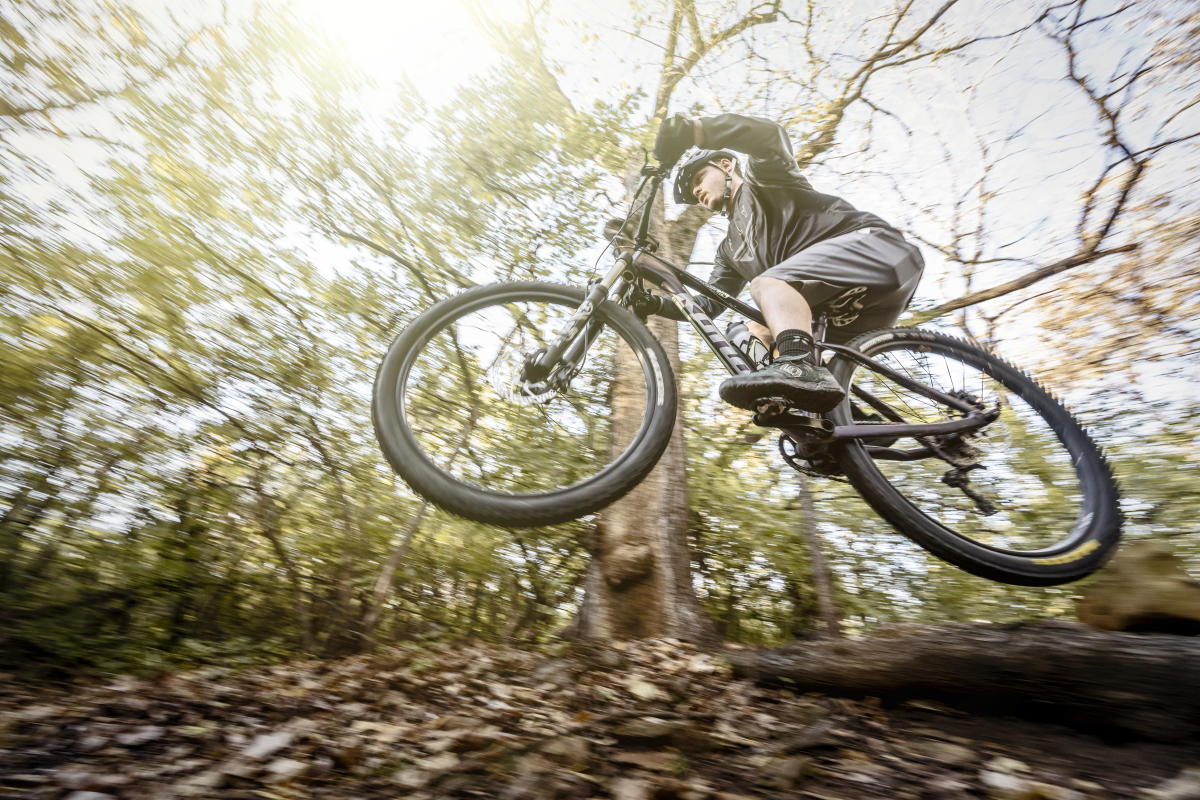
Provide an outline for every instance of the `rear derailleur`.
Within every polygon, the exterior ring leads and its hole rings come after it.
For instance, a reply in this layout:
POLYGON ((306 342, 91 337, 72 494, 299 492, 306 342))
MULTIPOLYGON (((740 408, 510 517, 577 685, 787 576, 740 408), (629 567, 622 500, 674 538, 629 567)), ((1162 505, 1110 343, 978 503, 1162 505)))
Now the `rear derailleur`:
POLYGON ((983 451, 973 445, 960 435, 951 434, 932 446, 937 455, 952 466, 942 477, 941 481, 946 485, 958 489, 967 497, 973 501, 979 513, 984 516, 992 516, 1000 510, 989 500, 970 486, 969 472, 978 469, 987 469, 981 462, 984 456, 983 451))

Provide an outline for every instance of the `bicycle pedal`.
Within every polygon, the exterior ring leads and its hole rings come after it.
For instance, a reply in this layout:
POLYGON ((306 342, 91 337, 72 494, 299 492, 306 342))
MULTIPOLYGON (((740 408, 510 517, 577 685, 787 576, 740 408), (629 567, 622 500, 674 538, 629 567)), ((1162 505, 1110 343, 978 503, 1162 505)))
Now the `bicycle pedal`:
POLYGON ((758 404, 756 412, 753 417, 753 422, 759 426, 768 427, 784 427, 811 431, 815 434, 825 434, 828 426, 825 420, 797 408, 783 398, 767 398, 758 404))
POLYGON ((767 426, 771 424, 764 421, 780 418, 789 413, 793 407, 785 398, 764 398, 757 402, 753 419, 756 424, 767 426))

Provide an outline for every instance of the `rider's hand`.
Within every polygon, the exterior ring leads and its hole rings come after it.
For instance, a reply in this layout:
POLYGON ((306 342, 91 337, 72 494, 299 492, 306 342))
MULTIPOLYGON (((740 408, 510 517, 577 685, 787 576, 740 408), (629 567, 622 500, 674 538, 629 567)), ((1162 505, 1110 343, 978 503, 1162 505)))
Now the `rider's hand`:
POLYGON ((637 316, 643 320, 652 315, 656 315, 661 313, 665 305, 665 299, 660 296, 647 293, 633 302, 631 308, 637 316))
POLYGON ((695 122, 681 114, 677 114, 665 121, 659 128, 654 147, 654 157, 664 166, 674 164, 682 154, 686 150, 694 144, 695 134, 695 122))

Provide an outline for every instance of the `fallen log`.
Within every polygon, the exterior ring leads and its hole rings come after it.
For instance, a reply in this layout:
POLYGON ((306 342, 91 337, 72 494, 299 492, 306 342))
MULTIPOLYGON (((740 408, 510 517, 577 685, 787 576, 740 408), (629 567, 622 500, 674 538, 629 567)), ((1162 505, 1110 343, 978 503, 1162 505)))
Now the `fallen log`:
POLYGON ((1024 715, 1057 721, 1106 735, 1121 734, 1159 741, 1175 741, 1200 735, 1200 638, 1158 634, 1141 634, 1098 631, 1077 623, 1054 621, 1011 625, 901 626, 868 638, 808 640, 774 650, 725 652, 737 676, 765 683, 789 685, 799 691, 877 697, 890 701, 919 698, 932 699, 978 711, 1024 715))

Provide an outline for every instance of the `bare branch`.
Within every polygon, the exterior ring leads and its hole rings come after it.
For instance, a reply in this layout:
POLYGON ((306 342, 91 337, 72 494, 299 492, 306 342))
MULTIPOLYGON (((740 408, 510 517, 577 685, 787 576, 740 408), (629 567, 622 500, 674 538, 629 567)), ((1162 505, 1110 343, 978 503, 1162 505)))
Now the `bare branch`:
POLYGON ((1149 153, 1156 153, 1160 150, 1179 143, 1200 137, 1200 131, 1198 131, 1169 140, 1155 144, 1132 153, 1132 156, 1137 157, 1149 153))
POLYGON ((685 11, 688 25, 693 37, 696 42, 703 42, 703 33, 700 26, 695 6, 694 0, 685 0, 683 4, 683 10, 685 11))
POLYGON ((267 284, 222 256, 214 250, 189 226, 178 220, 174 220, 173 224, 206 253, 228 271, 255 286, 266 294, 280 307, 290 314, 303 333, 314 343, 319 340, 308 327, 307 322, 297 309, 296 309, 267 284))
MULTIPOLYGON (((416 263, 397 252, 367 237, 338 227, 330 226, 329 231, 348 240, 361 244, 382 255, 386 256, 411 273, 421 286, 429 298, 436 298, 443 294, 416 263)), ((468 283, 459 281, 459 287, 464 286, 468 283)))
POLYGON ((736 37, 746 30, 757 25, 776 21, 782 0, 772 0, 772 2, 762 4, 758 8, 767 7, 768 11, 760 11, 752 10, 737 22, 716 34, 710 42, 711 46, 714 47, 736 37))
POLYGON ((172 56, 168 57, 161 65, 151 70, 145 78, 134 80, 118 88, 110 89, 91 89, 68 101, 52 101, 36 106, 16 106, 0 97, 0 116, 16 120, 28 115, 43 114, 58 110, 69 110, 103 100, 113 98, 146 86, 156 81, 176 66, 186 61, 188 47, 207 31, 201 30, 189 37, 172 56))
MULTIPOLYGON (((700 60, 722 44, 754 26, 777 21, 781 0, 773 0, 771 2, 755 8, 762 9, 765 5, 766 11, 753 9, 739 20, 723 30, 716 33, 710 39, 694 42, 689 50, 677 64, 673 58, 664 62, 664 67, 656 95, 656 119, 664 118, 669 99, 680 80, 691 72, 700 60)), ((678 7, 672 19, 672 35, 676 35, 680 23, 678 7)))
MULTIPOLYGON (((908 13, 911 3, 901 9, 893 21, 888 33, 872 55, 866 58, 861 67, 843 81, 842 90, 835 100, 829 101, 825 120, 798 148, 796 158, 800 167, 806 167, 831 148, 836 140, 836 133, 849 109, 854 103, 863 99, 868 84, 873 76, 885 70, 961 51, 981 42, 1008 39, 1030 30, 1041 22, 1049 12, 1045 12, 1026 24, 1004 33, 967 39, 936 49, 901 56, 908 50, 918 45, 921 39, 955 4, 958 0, 947 0, 909 36, 901 42, 892 43, 893 35, 904 16, 908 13)), ((816 57, 810 48, 810 59, 816 57)))
MULTIPOLYGON (((660 122, 666 118, 670 93, 677 79, 676 74, 679 70, 674 63, 678 46, 681 10, 679 2, 674 7, 671 20, 669 24, 661 71, 663 79, 660 85, 653 116, 656 122, 660 122)), ((702 40, 698 32, 695 36, 697 46, 702 46, 702 40)))
POLYGON ((1138 249, 1138 245, 1133 243, 1104 250, 1087 250, 1060 260, 1027 274, 990 289, 982 290, 943 304, 929 310, 921 312, 916 315, 919 322, 924 322, 941 316, 952 311, 974 305, 1009 294, 1071 269, 1111 255, 1130 252, 1138 249))

